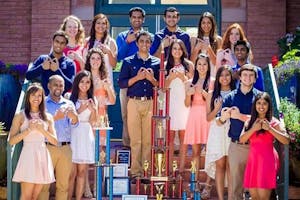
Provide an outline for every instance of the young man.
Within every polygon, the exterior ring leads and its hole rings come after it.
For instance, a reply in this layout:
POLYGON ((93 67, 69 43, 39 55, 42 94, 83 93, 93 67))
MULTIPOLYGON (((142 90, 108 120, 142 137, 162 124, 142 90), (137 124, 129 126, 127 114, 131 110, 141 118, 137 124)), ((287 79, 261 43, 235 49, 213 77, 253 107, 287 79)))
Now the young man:
POLYGON ((119 84, 120 88, 128 88, 127 95, 128 99, 127 112, 128 116, 127 121, 130 139, 131 155, 131 177, 134 178, 143 174, 143 164, 145 160, 151 160, 151 123, 153 103, 152 97, 153 95, 153 87, 158 85, 159 71, 160 60, 157 58, 149 54, 149 50, 152 42, 151 35, 147 32, 141 31, 136 40, 138 48, 138 53, 126 58, 123 62, 119 78, 119 84))
POLYGON ((240 143, 239 138, 244 126, 244 122, 250 117, 252 104, 256 96, 260 91, 254 88, 253 86, 257 78, 257 67, 251 64, 246 64, 241 67, 239 72, 240 80, 240 86, 225 97, 222 107, 221 115, 216 122, 220 125, 226 123, 226 120, 230 120, 230 128, 228 134, 231 139, 231 141, 228 152, 228 158, 230 174, 229 183, 231 186, 232 192, 232 196, 231 200, 239 200, 243 199, 243 182, 244 172, 247 160, 247 157, 249 149, 249 145, 246 143, 240 143))
MULTIPOLYGON (((236 84, 238 88, 240 82, 238 79, 238 71, 241 67, 242 66, 248 63, 248 62, 250 47, 249 43, 243 40, 239 40, 235 43, 234 48, 234 53, 237 60, 237 64, 234 66, 233 67, 233 71, 235 72, 236 84)), ((256 66, 255 66, 257 69, 257 76, 258 74, 255 84, 254 82, 254 87, 259 90, 262 91, 264 91, 264 80, 263 73, 260 67, 256 66)))
MULTIPOLYGON (((129 19, 131 28, 129 30, 119 33, 118 37, 117 37, 116 41, 118 48, 118 53, 117 57, 118 61, 123 61, 125 58, 134 54, 138 51, 136 40, 138 33, 143 30, 142 26, 144 22, 145 16, 145 12, 142 8, 138 7, 134 7, 130 9, 129 14, 129 19)), ((121 88, 120 91, 120 99, 122 118, 123 123, 122 138, 123 144, 126 148, 130 146, 130 140, 128 132, 127 121, 127 105, 128 101, 127 94, 127 88, 121 88)))
POLYGON ((166 57, 168 50, 168 48, 173 40, 177 38, 183 41, 186 47, 188 54, 188 58, 191 54, 191 48, 190 39, 189 35, 178 27, 178 23, 180 19, 180 14, 179 12, 176 8, 172 7, 168 7, 164 12, 164 20, 167 26, 155 34, 153 43, 150 50, 150 54, 159 57, 161 52, 162 42, 164 47, 165 55, 166 57))
MULTIPOLYGON (((50 92, 45 101, 47 111, 53 116, 55 123, 55 128, 57 135, 58 145, 54 146, 46 141, 47 147, 51 156, 53 165, 55 171, 56 187, 56 191, 55 200, 64 200, 68 199, 69 179, 70 174, 72 169, 72 154, 70 145, 71 137, 71 126, 77 126, 78 122, 78 117, 75 108, 74 104, 69 100, 65 99, 62 95, 64 90, 64 79, 59 75, 54 75, 49 78, 48 88, 50 92)), ((38 200, 49 200, 49 191, 50 185, 45 185, 42 190, 39 196, 38 200)))
POLYGON ((66 46, 68 42, 68 38, 64 31, 58 31, 54 33, 53 38, 52 46, 53 50, 49 55, 41 55, 33 62, 33 66, 27 71, 26 75, 26 79, 31 80, 36 78, 41 77, 41 83, 45 91, 45 94, 48 95, 49 91, 47 86, 49 77, 56 74, 62 76, 65 82, 65 88, 64 93, 68 91, 72 88, 72 85, 75 74, 75 66, 74 62, 63 54, 63 51, 66 46))

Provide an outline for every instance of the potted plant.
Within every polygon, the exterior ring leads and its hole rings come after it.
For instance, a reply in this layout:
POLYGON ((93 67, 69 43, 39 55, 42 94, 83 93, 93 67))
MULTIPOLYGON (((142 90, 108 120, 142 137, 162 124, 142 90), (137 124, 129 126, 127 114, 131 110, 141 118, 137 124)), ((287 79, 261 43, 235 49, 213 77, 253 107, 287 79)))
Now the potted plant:
POLYGON ((287 131, 290 136, 289 152, 290 170, 290 177, 291 181, 295 184, 300 184, 300 131, 300 110, 296 105, 292 103, 286 98, 280 100, 280 112, 285 124, 285 127, 287 131))

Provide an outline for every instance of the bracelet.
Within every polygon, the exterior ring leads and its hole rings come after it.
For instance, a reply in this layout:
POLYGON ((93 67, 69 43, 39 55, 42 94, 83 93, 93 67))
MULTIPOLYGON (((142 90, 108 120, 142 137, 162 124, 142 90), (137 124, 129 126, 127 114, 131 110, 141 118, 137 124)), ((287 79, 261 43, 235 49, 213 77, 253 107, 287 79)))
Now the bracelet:
POLYGON ((218 118, 220 119, 218 119, 221 124, 225 124, 226 122, 226 120, 224 121, 221 120, 221 117, 218 118))

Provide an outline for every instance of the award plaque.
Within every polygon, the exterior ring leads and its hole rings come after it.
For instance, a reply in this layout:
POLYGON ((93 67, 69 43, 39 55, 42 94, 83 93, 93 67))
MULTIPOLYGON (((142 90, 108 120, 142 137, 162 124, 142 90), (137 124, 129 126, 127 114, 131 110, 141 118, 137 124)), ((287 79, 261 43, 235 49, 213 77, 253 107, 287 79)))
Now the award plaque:
POLYGON ((118 149, 116 153, 116 163, 123 164, 128 164, 128 165, 130 168, 131 158, 130 150, 120 149, 118 149))
MULTIPOLYGON (((127 177, 114 177, 113 180, 113 195, 115 196, 119 196, 126 195, 130 193, 130 185, 129 178, 127 177)), ((109 178, 106 178, 105 180, 106 195, 110 194, 109 193, 109 178)))
MULTIPOLYGON (((116 177, 128 177, 128 165, 126 164, 111 164, 113 171, 113 176, 116 177)), ((104 175, 105 177, 109 177, 109 167, 104 167, 104 175)))
POLYGON ((147 195, 122 195, 122 200, 147 200, 147 195))

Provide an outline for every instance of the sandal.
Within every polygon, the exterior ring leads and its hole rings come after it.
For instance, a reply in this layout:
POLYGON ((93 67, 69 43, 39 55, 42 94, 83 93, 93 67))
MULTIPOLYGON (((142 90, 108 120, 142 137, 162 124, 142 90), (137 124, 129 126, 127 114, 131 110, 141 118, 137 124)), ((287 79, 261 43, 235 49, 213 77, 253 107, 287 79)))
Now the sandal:
POLYGON ((211 195, 210 196, 211 193, 212 185, 205 184, 205 186, 201 194, 201 199, 209 199, 211 195))

